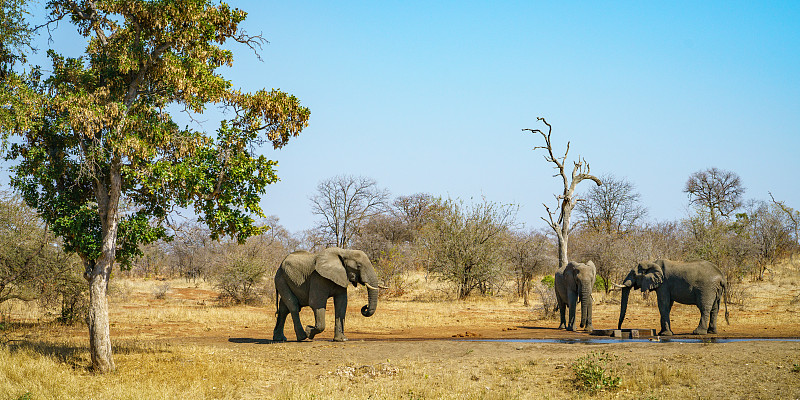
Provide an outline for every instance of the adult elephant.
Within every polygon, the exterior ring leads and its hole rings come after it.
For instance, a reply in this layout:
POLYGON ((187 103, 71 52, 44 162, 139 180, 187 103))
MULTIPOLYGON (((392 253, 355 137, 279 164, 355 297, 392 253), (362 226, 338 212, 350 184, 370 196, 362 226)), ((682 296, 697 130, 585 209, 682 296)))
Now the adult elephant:
POLYGON ((560 314, 560 322, 559 329, 574 330, 575 315, 577 302, 581 302, 581 314, 580 327, 585 328, 586 331, 592 331, 592 289, 594 285, 596 277, 596 269, 592 260, 586 263, 570 262, 563 268, 556 271, 554 278, 557 302, 560 314), (569 308, 569 321, 565 320, 566 308, 569 308))
POLYGON ((709 333, 717 333, 717 316, 721 299, 725 296, 725 317, 728 322, 727 298, 726 291, 727 283, 724 274, 713 264, 707 261, 681 262, 660 259, 653 262, 639 263, 636 268, 631 270, 624 279, 622 285, 616 284, 616 290, 622 290, 622 296, 618 328, 620 330, 625 317, 629 295, 631 289, 640 289, 644 292, 652 291, 656 292, 661 324, 660 335, 668 336, 673 335, 669 314, 674 302, 696 305, 700 309, 701 317, 698 327, 692 333, 700 336, 709 333))
POLYGON ((357 285, 362 284, 368 288, 368 304, 361 309, 362 316, 369 317, 374 314, 377 306, 379 285, 376 273, 367 255, 363 251, 337 248, 329 248, 318 253, 299 251, 289 254, 282 262, 275 275, 275 280, 277 311, 277 319, 273 334, 273 341, 286 341, 284 326, 287 315, 291 314, 297 340, 313 339, 317 335, 325 330, 325 312, 328 298, 333 297, 334 301, 335 319, 334 341, 347 341, 344 332, 344 323, 347 306, 347 284, 357 285), (310 306, 315 316, 315 324, 303 328, 299 315, 300 308, 310 306))

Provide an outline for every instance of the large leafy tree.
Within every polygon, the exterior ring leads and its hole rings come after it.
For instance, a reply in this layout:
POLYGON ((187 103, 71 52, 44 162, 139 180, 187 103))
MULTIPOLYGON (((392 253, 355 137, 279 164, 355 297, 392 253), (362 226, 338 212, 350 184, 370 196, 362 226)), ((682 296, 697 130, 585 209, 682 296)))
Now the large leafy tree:
POLYGON ((100 373, 115 369, 111 348, 106 290, 113 263, 125 264, 140 251, 138 246, 169 236, 163 221, 175 207, 193 207, 214 238, 227 234, 241 240, 260 232, 252 216, 264 216, 258 202, 267 185, 276 181, 275 162, 257 154, 258 145, 270 142, 275 149, 283 146, 306 126, 310 113, 295 97, 275 89, 246 93, 236 89, 218 72, 220 67, 233 65, 233 53, 223 45, 239 42, 257 51, 264 40, 239 28, 247 13, 222 3, 214 4, 205 0, 53 0, 47 3, 50 22, 67 21, 88 40, 84 55, 69 59, 49 49, 52 73, 43 77, 36 68, 4 78, 0 124, 4 136, 17 135, 5 157, 15 161, 12 184, 64 242, 65 248, 83 258, 90 295, 90 309, 87 319, 93 368, 100 373), (213 105, 227 108, 227 118, 213 134, 178 127, 169 111, 181 107, 191 113, 201 113, 213 105))

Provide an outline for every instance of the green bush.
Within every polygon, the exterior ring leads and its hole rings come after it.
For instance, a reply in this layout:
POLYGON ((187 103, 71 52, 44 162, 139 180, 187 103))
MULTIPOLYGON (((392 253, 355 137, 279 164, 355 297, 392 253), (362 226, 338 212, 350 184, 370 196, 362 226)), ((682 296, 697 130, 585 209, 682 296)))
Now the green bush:
POLYGON ((594 285, 594 290, 600 292, 604 292, 606 287, 606 281, 602 277, 598 275, 596 278, 594 285))
POLYGON ((541 283, 548 287, 549 288, 554 288, 554 276, 548 275, 544 277, 543 277, 541 281, 541 283))
POLYGON ((574 381, 578 389, 584 391, 592 393, 600 391, 616 389, 620 386, 621 381, 621 377, 617 376, 613 368, 609 364, 619 358, 615 355, 602 351, 600 352, 593 352, 576 360, 572 365, 572 369, 575 375, 574 381))

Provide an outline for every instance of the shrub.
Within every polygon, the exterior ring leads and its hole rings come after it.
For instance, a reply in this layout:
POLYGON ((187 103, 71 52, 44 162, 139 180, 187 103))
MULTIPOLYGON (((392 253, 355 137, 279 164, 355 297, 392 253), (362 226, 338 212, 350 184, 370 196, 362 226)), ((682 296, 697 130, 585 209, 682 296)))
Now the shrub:
POLYGON ((599 391, 616 389, 620 386, 621 378, 617 375, 615 370, 609 364, 619 358, 615 355, 602 351, 600 352, 592 352, 587 355, 580 358, 572 364, 572 369, 575 375, 574 381, 578 389, 587 392, 594 393, 599 391))
POLYGON ((214 283, 214 287, 221 291, 220 298, 223 302, 230 302, 234 304, 257 304, 261 303, 261 296, 264 291, 264 279, 267 273, 267 268, 255 261, 240 258, 232 260, 227 264, 219 267, 215 272, 213 277, 214 283))
POLYGON ((554 276, 550 275, 546 275, 548 276, 543 277, 541 281, 542 284, 549 288, 554 288, 554 276))
POLYGON ((533 286, 542 303, 541 313, 542 315, 542 319, 552 319, 556 318, 557 310, 558 309, 555 291, 553 286, 548 286, 545 284, 537 284, 533 286))
POLYGON ((155 299, 164 300, 167 296, 167 292, 168 292, 170 288, 170 284, 166 282, 165 282, 158 284, 154 285, 152 292, 155 299))

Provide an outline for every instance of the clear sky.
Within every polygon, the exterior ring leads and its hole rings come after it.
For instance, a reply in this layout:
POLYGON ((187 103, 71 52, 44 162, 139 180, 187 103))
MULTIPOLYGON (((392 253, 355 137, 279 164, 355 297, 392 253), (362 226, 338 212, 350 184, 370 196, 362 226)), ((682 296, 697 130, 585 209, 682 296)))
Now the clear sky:
MULTIPOLYGON (((262 204, 267 214, 275 214, 291 232, 312 227, 314 220, 308 198, 320 181, 342 173, 371 177, 395 196, 420 192, 466 199, 477 198, 520 205, 518 220, 529 228, 543 227, 544 202, 553 207, 561 184, 537 147, 544 140, 521 129, 546 127, 535 120, 540 115, 553 125, 552 141, 556 152, 563 154, 567 141, 571 141, 570 158, 585 157, 595 175, 611 173, 635 184, 651 220, 671 220, 685 217, 688 200, 682 189, 691 172, 712 167, 738 172, 747 190, 745 197, 769 200, 768 191, 795 208, 800 208, 799 158, 800 142, 800 2, 749 1, 663 2, 569 2, 291 1, 287 2, 229 1, 231 5, 247 11, 246 31, 263 34, 270 42, 261 52, 264 62, 259 62, 247 48, 235 48, 235 67, 224 74, 245 91, 276 87, 295 95, 311 110, 310 126, 280 151, 264 151, 279 162, 280 183, 270 186, 262 204)), ((588 190, 588 180, 578 189, 588 190)))

